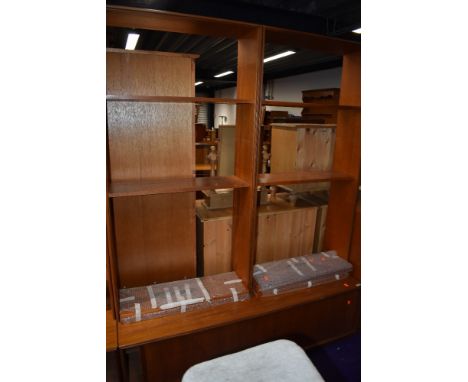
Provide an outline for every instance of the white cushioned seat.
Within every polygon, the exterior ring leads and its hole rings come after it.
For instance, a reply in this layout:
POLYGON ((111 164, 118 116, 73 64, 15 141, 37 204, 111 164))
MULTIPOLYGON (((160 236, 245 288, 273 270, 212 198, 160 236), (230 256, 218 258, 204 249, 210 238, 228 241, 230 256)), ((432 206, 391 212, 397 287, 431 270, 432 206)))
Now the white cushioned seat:
POLYGON ((288 340, 279 340, 261 345, 236 353, 213 359, 193 366, 187 370, 181 382, 210 382, 214 381, 221 382, 276 382, 323 382, 323 379, 315 367, 301 348, 293 342, 288 340))

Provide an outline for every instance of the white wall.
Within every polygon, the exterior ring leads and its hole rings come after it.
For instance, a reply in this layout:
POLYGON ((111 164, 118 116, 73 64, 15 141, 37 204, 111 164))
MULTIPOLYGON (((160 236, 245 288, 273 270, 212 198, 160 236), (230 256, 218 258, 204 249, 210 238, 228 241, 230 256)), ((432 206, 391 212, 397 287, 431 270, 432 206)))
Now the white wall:
MULTIPOLYGON (((326 88, 339 88, 341 79, 341 67, 331 69, 282 78, 271 81, 273 85, 273 99, 277 100, 295 102, 302 102, 302 90, 308 90, 326 88)), ((214 109, 215 117, 215 127, 219 125, 219 120, 218 116, 225 115, 228 119, 226 124, 235 124, 235 105, 228 105, 216 104, 214 109)), ((236 87, 219 90, 215 92, 215 97, 220 98, 235 98, 236 94, 236 87)), ((267 107, 267 110, 286 110, 291 114, 300 116, 303 108, 267 107)))
MULTIPOLYGON (((227 121, 223 124, 230 125, 234 125, 236 118, 236 106, 234 105, 219 104, 215 104, 214 111, 214 120, 215 128, 219 128, 218 127, 220 120, 218 117, 221 115, 227 116, 227 121)), ((233 88, 228 88, 220 90, 215 92, 215 98, 236 98, 236 87, 231 87, 233 88)))

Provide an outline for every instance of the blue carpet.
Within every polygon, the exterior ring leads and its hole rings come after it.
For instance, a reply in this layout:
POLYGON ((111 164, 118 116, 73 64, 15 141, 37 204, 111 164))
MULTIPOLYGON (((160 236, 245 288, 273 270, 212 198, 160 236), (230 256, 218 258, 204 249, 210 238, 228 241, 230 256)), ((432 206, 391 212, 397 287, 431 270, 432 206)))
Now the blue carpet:
POLYGON ((326 382, 357 382, 361 380, 361 343, 360 332, 325 345, 308 350, 307 354, 326 382))

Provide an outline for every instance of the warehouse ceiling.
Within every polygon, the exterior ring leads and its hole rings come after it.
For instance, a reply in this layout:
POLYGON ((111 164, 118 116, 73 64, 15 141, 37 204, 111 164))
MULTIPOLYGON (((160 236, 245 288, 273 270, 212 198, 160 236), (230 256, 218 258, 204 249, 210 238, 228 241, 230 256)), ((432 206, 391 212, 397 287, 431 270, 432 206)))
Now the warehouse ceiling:
MULTIPOLYGON (((304 31, 356 41, 360 41, 360 35, 350 32, 360 26, 360 0, 318 0, 314 1, 294 0, 189 0, 167 1, 169 0, 124 1, 108 0, 106 4, 164 10, 174 12, 193 14, 248 22, 304 31)), ((143 50, 154 50, 185 53, 195 53, 200 55, 196 62, 196 80, 204 83, 197 87, 197 91, 211 91, 236 85, 236 73, 216 79, 214 75, 229 70, 236 71, 237 61, 237 45, 235 40, 146 30, 135 30, 109 27, 107 31, 107 48, 124 48, 129 31, 141 34, 136 49, 143 50)), ((264 81, 272 79, 337 67, 341 66, 341 58, 307 50, 294 48, 296 53, 287 57, 266 63, 264 67, 264 81)), ((292 48, 273 44, 266 42, 264 57, 269 57, 292 48)))

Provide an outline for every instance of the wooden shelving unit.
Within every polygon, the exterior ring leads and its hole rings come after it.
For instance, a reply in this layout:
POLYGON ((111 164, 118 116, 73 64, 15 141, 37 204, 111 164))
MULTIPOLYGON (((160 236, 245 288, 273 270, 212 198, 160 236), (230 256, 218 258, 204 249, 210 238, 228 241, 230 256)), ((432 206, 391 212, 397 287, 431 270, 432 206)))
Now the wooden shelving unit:
POLYGON ((115 182, 110 184, 109 197, 139 196, 172 193, 180 193, 213 189, 232 188, 240 188, 249 186, 246 182, 235 176, 216 176, 214 177, 198 177, 161 179, 153 181, 131 182, 115 182))
MULTIPOLYGON (((340 257, 348 259, 360 170, 360 44, 323 36, 253 24, 188 15, 112 6, 107 6, 107 26, 234 38, 238 43, 237 99, 195 97, 194 80, 195 56, 160 53, 162 58, 145 66, 145 74, 121 69, 122 61, 112 57, 113 70, 108 70, 107 109, 107 143, 108 153, 107 218, 109 281, 113 309, 108 311, 108 326, 114 317, 117 327, 116 336, 118 348, 142 346, 149 380, 179 380, 184 370, 194 362, 202 360, 179 341, 202 341, 212 357, 236 350, 231 343, 240 348, 271 339, 280 334, 283 338, 302 333, 314 345, 314 338, 324 341, 349 333, 357 327, 359 287, 353 278, 296 292, 272 297, 256 297, 251 283, 257 238, 258 186, 331 181, 324 249, 335 249, 340 257), (263 56, 265 41, 286 46, 307 48, 343 56, 343 62, 333 167, 331 171, 304 171, 259 175, 258 170, 262 106, 309 107, 315 104, 263 100, 263 56), (252 294, 252 300, 130 324, 118 323, 120 288, 195 277, 195 191, 218 188, 233 188, 232 239, 232 268, 252 294), (193 178, 195 166, 194 104, 200 102, 236 104, 235 163, 234 176, 193 178), (163 361, 159 354, 177 354, 177 361, 172 361, 173 375, 169 379, 159 365, 152 365, 151 360, 163 361), (247 336, 238 331, 247 329, 250 322, 255 323, 255 329, 247 336)), ((132 53, 112 50, 109 55, 125 54, 130 58, 132 53)), ((150 57, 156 52, 145 52, 143 56, 150 57)), ((111 333, 108 341, 115 343, 111 333)))

